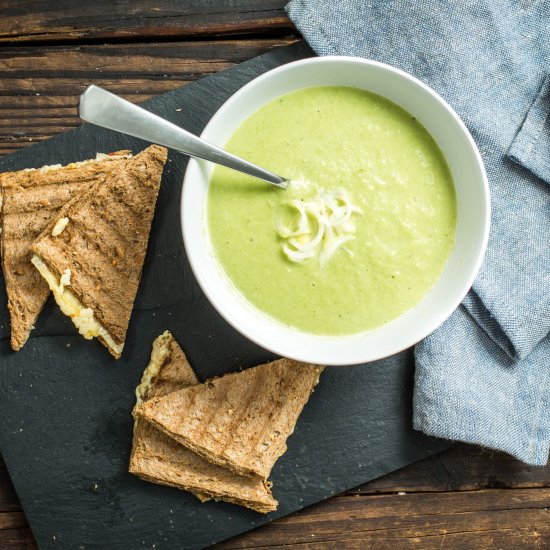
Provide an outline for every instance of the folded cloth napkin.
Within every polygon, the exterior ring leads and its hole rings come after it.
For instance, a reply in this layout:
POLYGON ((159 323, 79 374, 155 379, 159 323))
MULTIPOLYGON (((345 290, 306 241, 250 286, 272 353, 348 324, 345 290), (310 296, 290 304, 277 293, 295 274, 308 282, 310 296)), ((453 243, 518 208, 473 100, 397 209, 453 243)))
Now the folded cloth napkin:
POLYGON ((434 88, 462 117, 480 149, 487 171, 492 197, 492 225, 488 249, 481 271, 465 301, 443 325, 415 348, 416 368, 413 415, 415 428, 434 436, 465 441, 503 450, 530 464, 546 464, 550 443, 550 126, 550 42, 548 38, 550 11, 547 4, 530 0, 425 0, 421 2, 414 0, 293 0, 286 6, 290 17, 315 51, 321 55, 354 55, 382 61, 411 73, 434 88))

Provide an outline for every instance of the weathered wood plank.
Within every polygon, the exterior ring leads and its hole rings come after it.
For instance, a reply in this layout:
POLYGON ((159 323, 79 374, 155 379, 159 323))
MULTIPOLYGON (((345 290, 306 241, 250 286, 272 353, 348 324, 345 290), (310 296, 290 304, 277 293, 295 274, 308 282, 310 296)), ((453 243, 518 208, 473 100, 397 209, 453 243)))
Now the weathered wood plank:
POLYGON ((511 546, 507 543, 503 547, 534 548, 550 544, 550 488, 535 489, 488 490, 440 493, 420 493, 398 496, 392 495, 340 496, 267 525, 239 538, 218 545, 215 549, 224 550, 239 548, 277 547, 340 548, 408 548, 412 546, 419 548, 483 548, 479 541, 483 540, 492 548, 490 544, 515 540, 518 546, 511 546))
POLYGON ((16 512, 4 512, 0 513, 0 530, 4 530, 20 528, 28 526, 27 521, 23 512, 21 510, 16 512))
POLYGON ((217 72, 220 64, 237 63, 281 45, 293 42, 297 38, 264 38, 260 39, 154 43, 150 44, 116 44, 34 47, 0 47, 0 62, 4 71, 15 74, 22 70, 23 77, 36 76, 54 77, 80 74, 98 71, 118 77, 145 74, 159 76, 167 74, 191 74, 203 72, 217 72))
POLYGON ((0 530, 0 548, 3 550, 37 550, 37 546, 35 542, 31 530, 27 527, 21 528, 0 530))
POLYGON ((2 72, 0 83, 0 154, 6 154, 81 124, 77 114, 78 97, 88 84, 95 83, 136 102, 170 90, 281 46, 292 43, 295 39, 263 39, 240 41, 216 41, 145 44, 32 48, 22 47, 0 48, 0 65, 2 72))
POLYGON ((372 481, 355 489, 347 494, 366 494, 412 492, 463 491, 482 489, 550 487, 550 465, 545 467, 528 466, 505 454, 466 445, 458 445, 454 448, 372 481))
MULTIPOLYGON (((16 494, 3 461, 0 456, 0 516, 5 512, 19 512, 21 508, 16 494)), ((2 523, 0 519, 0 530, 2 523)), ((1 544, 0 548, 2 548, 1 544)))
POLYGON ((410 549, 421 550, 490 550, 495 549, 506 550, 519 549, 523 550, 547 548, 548 539, 539 532, 524 528, 501 529, 497 529, 480 532, 476 531, 469 531, 425 536, 421 534, 409 537, 401 537, 397 534, 382 534, 376 537, 372 538, 367 535, 357 539, 347 538, 325 541, 318 541, 316 535, 312 534, 308 542, 297 544, 278 544, 268 541, 260 546, 214 546, 211 550, 226 549, 247 548, 277 550, 376 550, 406 550, 410 549))
POLYGON ((46 0, 3 0, 0 6, 0 41, 9 42, 58 41, 62 42, 118 39, 127 41, 162 37, 178 39, 198 36, 257 33, 267 34, 296 32, 283 9, 288 0, 157 0, 153 2, 146 0, 119 1, 99 0, 84 3, 77 0, 58 0, 54 2, 46 0))

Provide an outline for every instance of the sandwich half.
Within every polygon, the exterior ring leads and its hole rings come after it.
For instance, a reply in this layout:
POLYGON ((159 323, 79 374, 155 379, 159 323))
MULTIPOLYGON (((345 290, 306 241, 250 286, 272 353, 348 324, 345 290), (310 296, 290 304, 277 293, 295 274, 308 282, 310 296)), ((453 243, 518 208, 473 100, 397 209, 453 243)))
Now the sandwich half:
POLYGON ((203 384, 187 387, 163 396, 156 397, 136 406, 133 416, 147 421, 176 441, 213 463, 228 469, 242 476, 252 476, 267 479, 275 462, 286 450, 286 440, 293 431, 299 416, 318 380, 323 367, 281 358, 276 361, 207 381, 203 384))
MULTIPOLYGON (((130 460, 129 471, 142 479, 192 492, 203 502, 211 498, 222 500, 243 506, 261 513, 267 513, 276 509, 278 503, 272 496, 269 483, 257 477, 248 477, 240 476, 224 468, 211 463, 178 443, 143 419, 135 419, 133 442, 130 460)), ((167 330, 154 341, 150 362, 143 374, 142 381, 135 391, 138 405, 153 398, 163 396, 183 388, 198 385, 198 380, 179 345, 167 330)))
POLYGON ((70 317, 80 333, 87 339, 98 338, 117 359, 121 356, 135 297, 138 289, 152 221, 167 152, 163 147, 152 145, 109 173, 105 181, 97 182, 84 193, 77 196, 64 206, 31 247, 31 261, 48 285, 62 312, 70 317))
POLYGON ((98 154, 95 159, 72 163, 65 166, 55 165, 0 174, 0 200, 2 233, 0 237, 2 253, 2 267, 4 274, 11 325, 11 347, 17 351, 24 345, 50 293, 49 287, 30 262, 30 246, 49 224, 63 206, 75 196, 87 190, 96 183, 103 182, 110 172, 123 165, 130 156, 130 151, 119 151, 110 155, 98 154))

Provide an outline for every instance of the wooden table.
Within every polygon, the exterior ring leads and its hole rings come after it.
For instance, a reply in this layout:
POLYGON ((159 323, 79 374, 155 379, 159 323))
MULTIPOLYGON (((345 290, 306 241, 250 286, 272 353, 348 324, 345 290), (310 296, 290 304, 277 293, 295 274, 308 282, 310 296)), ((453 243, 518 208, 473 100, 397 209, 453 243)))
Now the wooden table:
MULTIPOLYGON (((71 0, 1 0, 0 11, 0 154, 6 154, 79 125, 76 109, 77 97, 90 81, 138 102, 296 40, 299 36, 282 9, 287 0, 123 0, 97 0, 91 3, 71 0)), ((528 467, 504 455, 461 445, 451 450, 394 473, 218 546, 219 549, 272 547, 353 548, 464 548, 550 548, 550 466, 543 468, 528 467)), ((0 550, 36 547, 6 470, 0 459, 0 550)))

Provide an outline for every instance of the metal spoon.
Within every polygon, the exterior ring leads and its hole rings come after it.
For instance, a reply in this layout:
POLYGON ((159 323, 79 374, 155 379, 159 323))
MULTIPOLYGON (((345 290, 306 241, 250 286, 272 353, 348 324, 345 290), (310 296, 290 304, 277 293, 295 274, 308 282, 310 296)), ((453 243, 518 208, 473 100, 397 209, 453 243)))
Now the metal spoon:
POLYGON ((287 179, 231 154, 216 146, 205 141, 170 122, 95 85, 90 85, 80 97, 79 114, 83 120, 105 128, 126 134, 174 149, 191 156, 210 161, 245 173, 273 184, 284 189, 289 184, 287 179))

